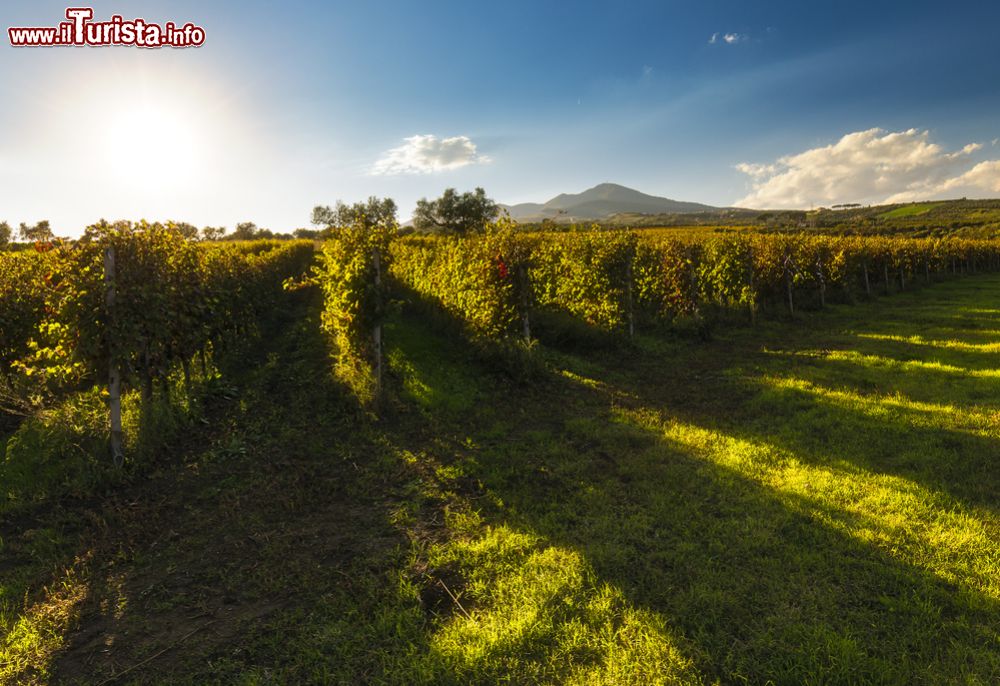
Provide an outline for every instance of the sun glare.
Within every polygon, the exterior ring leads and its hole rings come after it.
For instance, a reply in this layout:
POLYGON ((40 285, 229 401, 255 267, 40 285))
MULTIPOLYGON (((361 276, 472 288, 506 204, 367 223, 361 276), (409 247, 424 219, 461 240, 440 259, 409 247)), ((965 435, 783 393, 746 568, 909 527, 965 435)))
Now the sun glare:
POLYGON ((118 183, 134 189, 157 190, 179 189, 198 181, 202 164, 203 141, 201 132, 193 114, 169 103, 145 101, 116 108, 104 121, 104 161, 110 172, 109 176, 118 183))

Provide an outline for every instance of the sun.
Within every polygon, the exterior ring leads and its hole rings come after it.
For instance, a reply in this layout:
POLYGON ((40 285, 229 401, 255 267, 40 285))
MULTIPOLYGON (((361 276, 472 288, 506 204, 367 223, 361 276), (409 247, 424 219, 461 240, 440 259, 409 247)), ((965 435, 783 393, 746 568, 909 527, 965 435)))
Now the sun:
POLYGON ((107 169, 116 182, 127 188, 149 191, 171 191, 190 187, 201 182, 206 142, 196 114, 169 101, 143 100, 110 107, 102 123, 104 141, 101 149, 107 169))

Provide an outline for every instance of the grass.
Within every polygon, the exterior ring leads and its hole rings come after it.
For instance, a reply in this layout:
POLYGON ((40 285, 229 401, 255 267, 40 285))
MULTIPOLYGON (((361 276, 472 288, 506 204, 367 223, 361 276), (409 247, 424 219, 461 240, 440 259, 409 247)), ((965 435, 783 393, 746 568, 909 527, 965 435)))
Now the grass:
POLYGON ((929 212, 940 203, 914 203, 901 206, 883 213, 879 216, 884 219, 890 219, 919 216, 929 212))
POLYGON ((370 421, 333 378, 314 303, 301 294, 254 351, 221 372, 234 389, 204 409, 209 423, 104 501, 64 502, 2 526, 6 637, 0 644, 0 671, 10 683, 219 683, 546 683, 615 684, 812 683, 991 684, 1000 679, 1000 475, 1000 400, 997 396, 1000 276, 980 275, 874 301, 721 333, 709 344, 664 336, 642 337, 630 348, 539 349, 544 368, 531 383, 514 383, 422 314, 404 309, 386 328, 395 400, 380 421, 370 421))

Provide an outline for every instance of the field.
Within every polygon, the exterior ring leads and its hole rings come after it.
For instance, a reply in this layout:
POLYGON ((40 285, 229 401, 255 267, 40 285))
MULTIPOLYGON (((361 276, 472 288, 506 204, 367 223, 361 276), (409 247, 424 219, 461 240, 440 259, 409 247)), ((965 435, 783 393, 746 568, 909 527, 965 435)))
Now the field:
POLYGON ((683 229, 691 233, 698 231, 712 231, 719 228, 734 229, 749 227, 771 231, 807 231, 831 234, 902 235, 933 237, 952 236, 990 238, 1000 237, 1000 201, 993 199, 959 199, 942 201, 882 205, 770 211, 734 209, 694 214, 658 215, 624 214, 611 217, 606 223, 618 226, 683 229))
POLYGON ((885 219, 891 219, 917 216, 925 214, 931 211, 935 207, 937 203, 912 203, 914 204, 904 205, 888 211, 880 216, 885 219))
MULTIPOLYGON (((735 300, 707 339, 683 327, 640 327, 633 339, 600 331, 570 335, 543 319, 525 369, 485 345, 470 345, 467 323, 415 294, 400 296, 383 312, 385 394, 377 415, 331 367, 330 300, 306 284, 259 314, 259 335, 239 335, 213 352, 211 363, 165 395, 143 421, 158 432, 151 441, 126 413, 126 431, 145 452, 123 472, 82 484, 66 466, 84 459, 72 445, 59 454, 67 481, 47 493, 9 498, 3 509, 0 679, 10 683, 580 683, 807 683, 990 684, 1000 680, 1000 523, 998 516, 1000 273, 957 274, 945 261, 924 286, 921 259, 908 257, 901 282, 885 283, 891 295, 853 296, 861 302, 783 311, 781 298, 754 327, 736 315, 746 303, 735 300)), ((34 437, 43 448, 66 425, 101 416, 103 404, 84 393, 39 420, 34 437)), ((352 331, 333 322, 346 342, 352 331)))

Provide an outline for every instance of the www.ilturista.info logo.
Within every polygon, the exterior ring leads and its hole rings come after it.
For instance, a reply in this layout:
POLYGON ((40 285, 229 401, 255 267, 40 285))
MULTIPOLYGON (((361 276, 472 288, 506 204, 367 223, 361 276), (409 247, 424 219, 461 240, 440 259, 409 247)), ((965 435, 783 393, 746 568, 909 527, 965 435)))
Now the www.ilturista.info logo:
POLYGON ((8 32, 10 44, 15 47, 86 46, 132 46, 150 48, 172 47, 176 48, 199 47, 205 42, 205 29, 189 22, 181 25, 169 21, 162 25, 139 18, 125 21, 121 15, 113 15, 108 21, 93 22, 94 12, 92 8, 82 7, 78 8, 67 8, 65 14, 67 20, 54 27, 9 27, 8 32))

